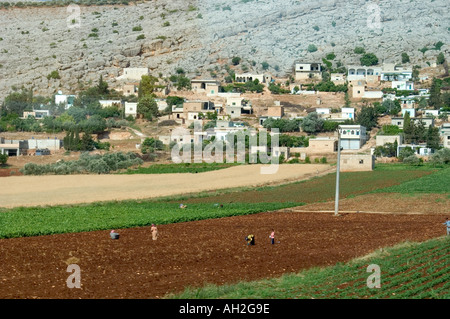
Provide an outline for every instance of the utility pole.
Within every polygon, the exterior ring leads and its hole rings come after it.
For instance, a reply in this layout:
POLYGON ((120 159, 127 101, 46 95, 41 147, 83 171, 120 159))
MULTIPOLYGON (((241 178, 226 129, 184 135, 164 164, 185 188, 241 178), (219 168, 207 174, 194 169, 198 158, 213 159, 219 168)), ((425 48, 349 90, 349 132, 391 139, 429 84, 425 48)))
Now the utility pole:
POLYGON ((335 204, 335 211, 334 215, 337 216, 338 216, 339 206, 339 187, 340 167, 340 159, 341 147, 340 138, 341 130, 339 125, 337 130, 338 136, 338 152, 337 161, 336 180, 336 185, 335 204))

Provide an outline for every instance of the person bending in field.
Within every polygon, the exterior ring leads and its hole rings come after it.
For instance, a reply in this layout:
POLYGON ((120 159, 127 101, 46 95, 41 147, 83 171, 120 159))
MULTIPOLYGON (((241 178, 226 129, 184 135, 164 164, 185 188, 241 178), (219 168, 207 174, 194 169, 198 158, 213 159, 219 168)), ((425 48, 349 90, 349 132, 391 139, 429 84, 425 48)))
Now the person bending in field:
POLYGON ((446 225, 447 235, 448 237, 450 233, 450 221, 447 217, 446 219, 446 220, 447 221, 442 224, 446 225))
POLYGON ((249 234, 251 235, 248 235, 245 239, 247 243, 248 247, 250 245, 255 245, 255 236, 253 234, 249 234))
POLYGON ((151 228, 152 238, 153 240, 157 240, 159 234, 158 231, 157 226, 156 228, 155 224, 152 224, 151 228))
POLYGON ((111 239, 119 239, 119 235, 116 231, 115 233, 115 230, 111 230, 110 235, 111 239))
POLYGON ((187 207, 187 205, 181 204, 180 204, 179 208, 182 209, 188 208, 187 207))

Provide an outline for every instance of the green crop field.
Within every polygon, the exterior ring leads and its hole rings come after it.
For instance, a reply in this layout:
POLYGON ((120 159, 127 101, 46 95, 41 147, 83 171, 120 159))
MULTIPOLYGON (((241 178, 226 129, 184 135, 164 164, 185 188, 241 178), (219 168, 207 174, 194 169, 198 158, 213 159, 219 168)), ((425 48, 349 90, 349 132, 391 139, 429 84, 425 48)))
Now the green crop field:
POLYGON ((276 278, 250 282, 243 282, 233 285, 225 285, 221 286, 209 285, 199 289, 187 288, 182 294, 169 296, 169 298, 198 299, 244 299, 249 298, 260 299, 308 299, 312 298, 339 299, 424 299, 428 298, 443 299, 450 299, 450 238, 439 238, 420 243, 404 243, 397 246, 379 251, 365 258, 357 259, 347 263, 324 268, 313 268, 294 274, 289 274, 276 278), (370 277, 374 272, 368 270, 368 265, 378 265, 380 272, 380 287, 369 288, 368 283, 375 283, 370 277))
POLYGON ((234 163, 181 163, 179 164, 154 164, 148 167, 140 167, 136 169, 128 169, 120 174, 156 174, 179 173, 198 173, 210 171, 223 169, 238 165, 234 163))
MULTIPOLYGON (((335 188, 336 174, 332 173, 324 176, 314 178, 309 180, 277 186, 272 186, 249 189, 241 189, 238 191, 231 191, 220 192, 216 194, 205 194, 198 196, 184 196, 186 202, 220 202, 224 203, 233 202, 276 202, 280 201, 312 203, 333 200, 335 195, 335 188)), ((419 169, 406 167, 394 170, 382 168, 368 172, 348 172, 340 174, 340 197, 355 196, 397 185, 431 174, 440 170, 432 167, 419 169)))
POLYGON ((404 183, 390 187, 384 189, 376 190, 376 192, 383 192, 406 193, 410 194, 413 193, 450 193, 450 166, 449 168, 441 169, 430 175, 424 176, 423 177, 408 181, 404 183))
POLYGON ((8 238, 32 236, 89 231, 147 226, 153 224, 165 224, 198 220, 203 219, 227 217, 276 210, 284 208, 302 205, 302 203, 240 203, 226 204, 221 208, 214 204, 209 203, 203 204, 189 204, 186 209, 180 210, 178 204, 147 201, 125 201, 121 202, 110 202, 85 205, 45 207, 19 208, 4 210, 0 214, 0 238, 8 238))

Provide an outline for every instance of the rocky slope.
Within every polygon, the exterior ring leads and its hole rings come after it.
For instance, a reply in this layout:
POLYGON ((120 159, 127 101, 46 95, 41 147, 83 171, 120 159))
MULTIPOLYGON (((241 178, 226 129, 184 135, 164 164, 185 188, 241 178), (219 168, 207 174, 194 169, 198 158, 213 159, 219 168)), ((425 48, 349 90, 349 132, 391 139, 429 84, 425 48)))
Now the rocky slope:
POLYGON ((72 12, 71 7, 9 9, 0 11, 0 100, 14 87, 34 87, 35 94, 50 95, 60 89, 66 93, 74 92, 82 86, 96 81, 101 73, 112 87, 117 86, 115 78, 120 75, 124 67, 149 67, 154 76, 168 76, 175 73, 176 68, 182 67, 190 77, 201 75, 209 77, 211 69, 220 75, 233 56, 240 56, 251 71, 262 72, 261 63, 265 61, 270 64, 269 72, 276 76, 282 76, 291 71, 294 60, 303 59, 308 61, 321 60, 327 53, 335 52, 336 59, 344 63, 358 63, 360 56, 352 51, 357 46, 364 47, 367 52, 373 52, 384 62, 401 63, 401 52, 408 52, 413 63, 425 66, 426 61, 434 62, 439 50, 428 50, 423 54, 419 49, 432 46, 441 40, 444 44, 441 49, 448 56, 450 37, 449 11, 447 0, 399 0, 395 1, 335 0, 298 1, 285 0, 155 0, 154 1, 123 6, 83 6, 72 12), (54 70, 59 71, 60 79, 46 78, 54 70), (312 44, 317 47, 317 52, 309 52, 307 47, 312 44), (133 27, 140 27, 142 31, 133 31, 133 27), (139 35, 145 35, 144 39, 137 40, 139 35))

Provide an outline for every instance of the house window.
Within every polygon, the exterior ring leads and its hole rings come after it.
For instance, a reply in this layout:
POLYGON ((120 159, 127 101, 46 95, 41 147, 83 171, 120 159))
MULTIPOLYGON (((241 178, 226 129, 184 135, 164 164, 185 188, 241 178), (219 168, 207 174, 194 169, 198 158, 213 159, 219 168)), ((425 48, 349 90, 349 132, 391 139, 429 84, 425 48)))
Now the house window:
POLYGON ((364 160, 360 160, 359 163, 360 164, 364 164, 364 160))

